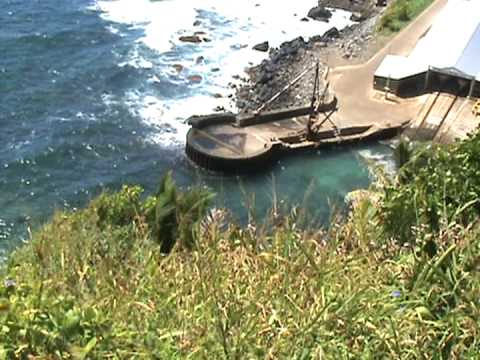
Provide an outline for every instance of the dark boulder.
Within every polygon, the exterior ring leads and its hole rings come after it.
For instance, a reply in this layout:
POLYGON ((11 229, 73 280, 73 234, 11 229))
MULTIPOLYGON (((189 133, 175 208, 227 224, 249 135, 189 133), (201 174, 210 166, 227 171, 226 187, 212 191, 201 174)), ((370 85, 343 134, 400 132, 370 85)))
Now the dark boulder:
POLYGON ((202 76, 198 75, 192 75, 188 77, 188 80, 192 83, 201 83, 203 79, 202 76))
POLYGON ((258 82, 258 83, 263 84, 265 84, 269 82, 273 79, 274 76, 273 73, 268 72, 264 72, 260 78, 258 82))
POLYGON ((309 46, 302 37, 300 37, 288 42, 284 42, 279 49, 273 51, 270 58, 272 64, 278 64, 284 61, 291 56, 298 54, 300 49, 304 49, 309 46))
POLYGON ((192 43, 199 43, 203 40, 197 35, 188 35, 184 36, 180 36, 179 40, 183 42, 192 43))
POLYGON ((315 35, 311 37, 310 36, 309 41, 314 43, 323 42, 324 40, 323 36, 321 35, 315 35))
POLYGON ((298 37, 293 40, 288 42, 283 43, 281 46, 280 51, 286 55, 293 55, 297 54, 300 49, 304 48, 308 45, 307 44, 303 38, 304 37, 298 37))
POLYGON ((172 67, 179 73, 183 71, 184 67, 183 65, 179 64, 174 64, 172 67))
POLYGON ((323 34, 323 39, 327 41, 333 39, 338 38, 340 37, 340 33, 339 31, 336 27, 332 27, 323 34))
POLYGON ((332 17, 332 12, 325 8, 321 6, 316 6, 309 11, 307 16, 315 20, 323 21, 328 22, 331 17, 332 17))
POLYGON ((364 21, 368 18, 364 13, 360 12, 355 12, 351 14, 350 19, 352 21, 356 22, 360 22, 364 21))
POLYGON ((266 41, 261 43, 260 43, 252 47, 254 48, 252 49, 263 52, 267 52, 269 49, 269 45, 268 41, 266 41))

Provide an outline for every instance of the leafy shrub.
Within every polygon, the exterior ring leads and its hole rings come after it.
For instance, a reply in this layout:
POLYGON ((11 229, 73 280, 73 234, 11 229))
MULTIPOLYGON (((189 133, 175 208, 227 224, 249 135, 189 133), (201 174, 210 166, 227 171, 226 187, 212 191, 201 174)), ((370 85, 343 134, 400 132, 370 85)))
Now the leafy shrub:
POLYGON ((95 201, 93 206, 97 209, 98 220, 100 226, 122 226, 129 225, 133 222, 135 218, 139 216, 142 208, 141 197, 143 190, 140 186, 128 186, 124 185, 120 191, 116 193, 105 193, 99 196, 95 201))
POLYGON ((197 187, 178 193, 170 171, 162 180, 156 197, 155 222, 154 227, 157 239, 161 246, 162 253, 169 253, 176 243, 183 248, 190 249, 194 248, 196 235, 200 222, 205 215, 212 199, 214 195, 208 189, 197 187))
POLYGON ((384 32, 392 32, 392 33, 400 31, 405 25, 413 19, 432 3, 433 0, 397 0, 390 5, 380 20, 379 27, 379 31, 384 32))
POLYGON ((385 187, 384 204, 381 212, 386 233, 398 239, 402 242, 410 242, 415 240, 415 229, 421 224, 437 234, 442 224, 461 224, 465 225, 476 220, 480 214, 480 159, 478 155, 480 151, 480 135, 477 133, 463 142, 449 146, 423 147, 417 150, 410 160, 400 169, 396 182, 391 183, 385 187))
POLYGON ((118 193, 105 193, 99 196, 93 203, 98 219, 98 226, 103 227, 123 227, 130 226, 141 219, 144 219, 153 236, 161 246, 161 253, 170 253, 176 244, 184 249, 193 249, 195 242, 196 234, 200 222, 206 214, 214 195, 208 189, 200 187, 190 188, 179 192, 171 174, 173 173, 169 172, 161 179, 159 189, 156 196, 147 197, 144 201, 141 197, 143 190, 140 186, 123 186, 118 193))

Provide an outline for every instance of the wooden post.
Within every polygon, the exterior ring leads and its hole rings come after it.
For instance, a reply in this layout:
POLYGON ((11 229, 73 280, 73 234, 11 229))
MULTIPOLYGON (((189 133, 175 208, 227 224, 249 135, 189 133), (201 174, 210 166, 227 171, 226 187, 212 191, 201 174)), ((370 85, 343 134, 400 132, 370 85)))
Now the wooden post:
POLYGON ((316 63, 315 77, 313 91, 311 100, 310 111, 309 117, 307 123, 307 139, 311 140, 313 133, 312 128, 313 124, 313 120, 315 116, 315 103, 317 100, 317 90, 319 87, 319 62, 316 63))
POLYGON ((329 95, 330 81, 326 82, 324 89, 322 93, 319 97, 319 105, 325 103, 325 98, 326 100, 327 95, 329 95))
POLYGON ((428 68, 427 71, 425 79, 424 87, 424 91, 428 91, 427 90, 429 86, 431 74, 430 73, 430 68, 428 68))
POLYGON ((476 79, 474 78, 472 78, 470 85, 470 87, 468 95, 468 99, 471 99, 472 95, 474 91, 476 79))
POLYGON ((391 89, 390 88, 391 80, 391 76, 389 73, 389 76, 388 76, 386 85, 384 89, 385 91, 385 100, 388 100, 388 93, 389 93, 391 89))

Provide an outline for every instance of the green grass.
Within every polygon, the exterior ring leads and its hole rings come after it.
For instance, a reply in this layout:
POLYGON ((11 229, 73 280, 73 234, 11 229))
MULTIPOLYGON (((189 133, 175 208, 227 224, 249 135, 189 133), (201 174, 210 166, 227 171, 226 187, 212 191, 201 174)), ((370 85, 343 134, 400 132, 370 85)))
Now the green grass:
POLYGON ((395 0, 388 8, 380 20, 379 26, 378 28, 379 32, 386 34, 396 33, 402 29, 410 22, 414 19, 435 0, 395 0))
POLYGON ((355 204, 355 209, 342 221, 333 221, 328 229, 301 230, 297 225, 299 212, 294 209, 290 215, 267 226, 256 224, 243 228, 230 223, 217 214, 200 223, 200 199, 209 199, 207 193, 195 189, 180 191, 166 177, 156 198, 142 200, 140 187, 126 187, 119 193, 102 195, 81 212, 56 214, 50 223, 34 233, 30 242, 11 255, 0 274, 0 359, 151 359, 478 359, 480 303, 480 228, 475 206, 461 211, 441 211, 435 227, 429 216, 419 216, 405 225, 412 228, 405 240, 393 225, 395 219, 400 223, 427 208, 432 201, 408 203, 411 188, 422 194, 431 180, 421 173, 423 169, 437 180, 449 165, 455 171, 464 170, 449 186, 465 190, 465 196, 453 199, 435 179, 429 189, 433 200, 449 208, 449 204, 469 204, 479 191, 467 178, 480 171, 480 166, 473 155, 480 149, 480 137, 476 135, 461 144, 403 156, 404 166, 395 180, 381 180, 355 204), (172 240, 172 233, 176 237, 169 255, 163 254, 164 239, 172 240))

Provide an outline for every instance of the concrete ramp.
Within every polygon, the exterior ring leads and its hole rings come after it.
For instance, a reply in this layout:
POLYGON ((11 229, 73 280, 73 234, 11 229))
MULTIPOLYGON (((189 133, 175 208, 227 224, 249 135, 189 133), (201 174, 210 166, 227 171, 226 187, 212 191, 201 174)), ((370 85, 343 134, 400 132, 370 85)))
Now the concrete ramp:
POLYGON ((410 139, 420 141, 430 141, 435 139, 446 121, 451 121, 452 116, 454 118, 456 113, 461 104, 458 100, 458 96, 449 94, 436 92, 431 94, 427 99, 412 123, 411 127, 407 130, 406 134, 410 139))
POLYGON ((444 143, 449 143, 458 139, 464 138, 469 134, 474 132, 480 126, 480 117, 475 116, 472 110, 474 105, 474 100, 464 98, 458 100, 436 135, 434 139, 435 142, 444 143))

